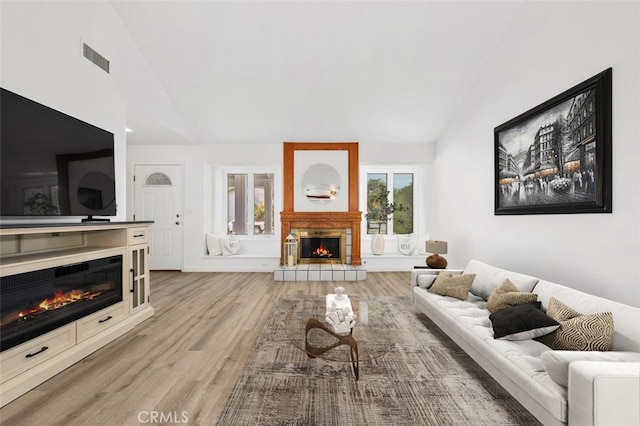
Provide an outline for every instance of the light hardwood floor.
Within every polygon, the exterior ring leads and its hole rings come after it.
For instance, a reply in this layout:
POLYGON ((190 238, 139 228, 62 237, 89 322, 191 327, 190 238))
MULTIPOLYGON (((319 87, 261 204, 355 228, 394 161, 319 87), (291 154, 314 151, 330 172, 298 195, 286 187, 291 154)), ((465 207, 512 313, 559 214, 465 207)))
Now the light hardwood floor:
POLYGON ((337 285, 345 287, 347 294, 370 296, 410 296, 410 272, 368 273, 366 282, 274 282, 270 273, 185 273, 169 271, 153 271, 151 275, 151 303, 157 314, 123 336, 1 409, 0 420, 1 425, 124 425, 159 424, 162 415, 167 424, 212 425, 223 406, 269 313, 280 295, 323 295, 332 292, 337 285))

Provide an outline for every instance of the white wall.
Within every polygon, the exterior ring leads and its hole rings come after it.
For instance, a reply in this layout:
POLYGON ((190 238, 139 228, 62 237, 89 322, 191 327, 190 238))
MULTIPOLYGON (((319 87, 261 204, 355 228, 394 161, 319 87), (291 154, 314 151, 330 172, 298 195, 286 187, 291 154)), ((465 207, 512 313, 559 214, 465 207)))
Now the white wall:
MULTIPOLYGON (((214 259, 205 255, 205 233, 226 233, 226 215, 223 204, 226 196, 226 187, 223 178, 223 169, 237 166, 274 167, 281 172, 283 164, 283 146, 281 142, 262 144, 215 144, 195 146, 139 146, 135 145, 127 147, 128 175, 132 175, 135 164, 181 163, 184 167, 185 184, 184 191, 184 247, 183 270, 188 271, 226 270, 232 268, 247 270, 272 270, 275 265, 273 262, 252 259, 245 265, 238 259, 214 259)), ((393 154, 388 156, 388 151, 376 145, 360 144, 360 164, 419 164, 433 161, 433 145, 402 144, 395 144, 393 154)), ((280 252, 280 241, 279 214, 282 210, 282 173, 275 187, 278 194, 278 200, 275 206, 276 216, 276 229, 273 237, 256 236, 239 236, 243 252, 259 256, 268 256, 279 260, 280 252)), ((128 218, 133 218, 133 180, 129 178, 128 218)), ((363 247, 364 253, 369 247, 363 247)))
POLYGON ((0 85, 4 88, 114 133, 116 161, 116 184, 118 211, 118 220, 126 217, 126 186, 125 144, 126 106, 124 98, 113 78, 83 57, 81 48, 83 40, 107 57, 117 48, 111 41, 111 32, 116 18, 108 4, 100 3, 82 4, 78 2, 64 5, 57 3, 3 2, 1 18, 1 62, 0 85))
POLYGON ((127 213, 126 155, 126 129, 131 109, 139 119, 141 110, 170 130, 182 141, 189 136, 183 121, 117 15, 109 1, 5 1, 0 2, 0 86, 114 133, 116 161, 116 201, 118 205, 117 220, 125 220, 127 213), (110 60, 110 74, 106 73, 83 57, 81 48, 83 41, 110 60))
POLYGON ((525 4, 515 24, 498 45, 485 70, 479 70, 478 80, 437 145, 436 160, 430 176, 437 203, 432 205, 432 237, 449 241, 449 263, 462 268, 471 257, 509 269, 516 270, 629 304, 640 307, 640 179, 637 171, 639 158, 640 76, 640 4, 636 2, 619 3, 605 2, 537 2, 525 4), (493 216, 494 197, 493 128, 608 68, 613 67, 613 214, 595 214, 493 216))

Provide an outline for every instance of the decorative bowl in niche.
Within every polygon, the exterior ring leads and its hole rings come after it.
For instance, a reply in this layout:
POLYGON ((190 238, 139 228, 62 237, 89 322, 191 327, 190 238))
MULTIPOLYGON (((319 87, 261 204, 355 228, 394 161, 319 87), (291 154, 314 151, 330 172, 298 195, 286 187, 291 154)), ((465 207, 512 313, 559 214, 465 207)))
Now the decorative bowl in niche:
POLYGON ((305 197, 312 202, 322 204, 332 201, 340 191, 340 177, 336 169, 329 165, 320 163, 309 167, 302 177, 302 187, 305 197))

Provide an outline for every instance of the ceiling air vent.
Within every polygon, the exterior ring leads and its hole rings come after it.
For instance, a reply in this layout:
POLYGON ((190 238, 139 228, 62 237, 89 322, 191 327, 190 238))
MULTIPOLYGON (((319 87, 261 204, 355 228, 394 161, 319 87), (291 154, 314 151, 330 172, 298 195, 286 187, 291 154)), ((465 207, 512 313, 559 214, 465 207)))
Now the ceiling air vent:
POLYGON ((109 73, 109 61, 85 43, 83 43, 83 56, 105 71, 105 72, 109 73))

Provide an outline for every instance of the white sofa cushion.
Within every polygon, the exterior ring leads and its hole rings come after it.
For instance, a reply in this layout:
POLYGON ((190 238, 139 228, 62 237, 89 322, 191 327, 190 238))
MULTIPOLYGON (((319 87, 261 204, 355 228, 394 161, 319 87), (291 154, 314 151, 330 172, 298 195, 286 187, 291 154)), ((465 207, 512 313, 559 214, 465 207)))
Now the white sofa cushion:
POLYGON ((581 351, 550 350, 541 354, 541 359, 545 370, 555 382, 563 386, 568 386, 568 375, 570 363, 576 361, 607 361, 630 362, 640 362, 640 353, 634 352, 621 352, 581 351))
POLYGON ((419 275, 417 278, 417 285, 422 288, 426 289, 430 288, 437 277, 437 275, 432 275, 422 274, 424 275, 419 275))
POLYGON ((499 285, 507 278, 522 292, 531 292, 539 279, 534 277, 510 271, 492 266, 476 260, 471 260, 464 270, 464 274, 475 274, 475 278, 471 287, 471 292, 481 297, 487 301, 495 288, 499 285))

